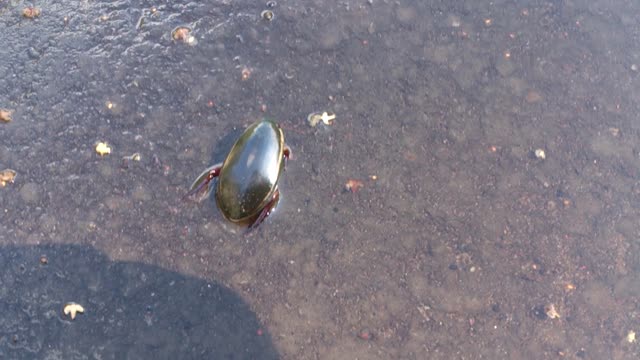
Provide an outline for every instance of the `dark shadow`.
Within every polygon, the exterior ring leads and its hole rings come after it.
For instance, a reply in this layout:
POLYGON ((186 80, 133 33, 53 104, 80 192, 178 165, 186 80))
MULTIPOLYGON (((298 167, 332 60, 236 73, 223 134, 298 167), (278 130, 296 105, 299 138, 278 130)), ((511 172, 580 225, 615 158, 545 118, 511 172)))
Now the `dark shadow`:
POLYGON ((90 247, 72 245, 20 246, 0 247, 0 359, 221 359, 279 359, 268 334, 249 307, 238 295, 224 286, 141 263, 111 261, 102 253, 90 247), (85 314, 78 314, 74 321, 62 313, 66 302, 75 302, 84 306, 85 314))
POLYGON ((235 143, 243 133, 245 131, 245 127, 239 126, 234 129, 230 129, 220 140, 216 142, 211 153, 211 164, 221 163, 225 160, 231 149, 235 143))

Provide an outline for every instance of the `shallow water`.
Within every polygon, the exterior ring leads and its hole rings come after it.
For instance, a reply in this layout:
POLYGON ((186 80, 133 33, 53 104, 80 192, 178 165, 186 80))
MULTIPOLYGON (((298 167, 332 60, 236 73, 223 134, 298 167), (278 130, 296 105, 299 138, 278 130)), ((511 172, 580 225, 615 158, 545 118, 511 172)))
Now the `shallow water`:
POLYGON ((636 359, 640 354, 639 345, 627 336, 639 330, 640 262, 639 111, 640 3, 629 1, 457 1, 277 1, 272 22, 260 18, 268 3, 224 0, 186 3, 55 1, 33 4, 42 10, 37 19, 22 18, 23 1, 0 2, 0 108, 13 110, 11 123, 0 123, 0 169, 16 169, 16 181, 0 189, 0 311, 0 357, 66 359, 102 358, 463 359, 636 359), (224 221, 211 201, 196 205, 180 200, 195 177, 209 165, 222 160, 244 127, 265 116, 278 121, 294 154, 280 183, 282 197, 277 210, 251 235, 224 221), (333 111, 338 116, 332 125, 308 126, 306 116, 313 111, 333 111), (192 44, 171 39, 177 26, 191 27, 192 44), (86 309, 72 321, 61 310, 72 300, 86 309), (97 141, 109 142, 113 153, 101 157, 94 152, 97 141), (349 180, 363 182, 357 192, 344 190, 349 180), (122 161, 137 152, 141 161, 122 161), (549 318, 551 304, 560 318, 549 318))

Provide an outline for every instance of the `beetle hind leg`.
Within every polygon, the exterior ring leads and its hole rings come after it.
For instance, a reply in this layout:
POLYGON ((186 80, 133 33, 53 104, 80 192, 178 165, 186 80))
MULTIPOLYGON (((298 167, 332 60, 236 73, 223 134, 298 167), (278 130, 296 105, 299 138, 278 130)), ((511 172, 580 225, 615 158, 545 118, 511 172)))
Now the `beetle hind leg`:
POLYGON ((222 163, 219 163, 204 170, 196 179, 192 184, 189 191, 183 197, 183 199, 191 199, 197 202, 200 202, 209 197, 212 189, 211 185, 211 181, 220 174, 220 171, 222 167, 222 163))
POLYGON ((271 213, 277 205, 279 200, 279 190, 276 189, 271 200, 269 201, 261 211, 255 220, 249 225, 247 229, 247 234, 253 230, 259 226, 271 213))

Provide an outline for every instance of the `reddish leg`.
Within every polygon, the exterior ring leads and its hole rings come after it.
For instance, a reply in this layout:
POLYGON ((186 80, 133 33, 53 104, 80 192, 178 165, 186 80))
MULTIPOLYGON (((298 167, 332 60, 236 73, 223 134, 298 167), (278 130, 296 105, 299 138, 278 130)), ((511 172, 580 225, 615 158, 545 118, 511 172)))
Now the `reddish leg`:
POLYGON ((212 180, 219 175, 222 167, 222 163, 219 163, 208 168, 203 171, 196 179, 191 186, 189 192, 182 199, 190 198, 195 201, 200 202, 209 196, 212 189, 210 185, 212 180))
POLYGON ((285 162, 285 169, 286 171, 286 167, 287 161, 291 159, 292 158, 291 149, 287 146, 285 144, 285 147, 283 151, 283 154, 285 162))
POLYGON ((253 223, 249 225, 247 229, 247 233, 252 231, 264 221, 271 213, 276 206, 279 200, 279 190, 276 189, 271 200, 267 203, 253 223))

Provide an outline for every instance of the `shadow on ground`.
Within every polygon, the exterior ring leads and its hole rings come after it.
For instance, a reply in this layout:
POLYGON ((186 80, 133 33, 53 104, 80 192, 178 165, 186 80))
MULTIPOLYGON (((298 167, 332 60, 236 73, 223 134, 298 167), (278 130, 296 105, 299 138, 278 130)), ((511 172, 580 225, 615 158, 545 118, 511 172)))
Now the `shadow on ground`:
POLYGON ((4 359, 84 359, 88 358, 105 359, 275 359, 280 358, 272 345, 270 335, 262 328, 255 315, 240 297, 223 286, 141 263, 111 261, 103 254, 90 247, 71 245, 48 245, 19 247, 10 246, 0 248, 0 357, 4 359), (78 314, 74 321, 62 313, 66 302, 77 302, 85 308, 84 314, 78 314))

